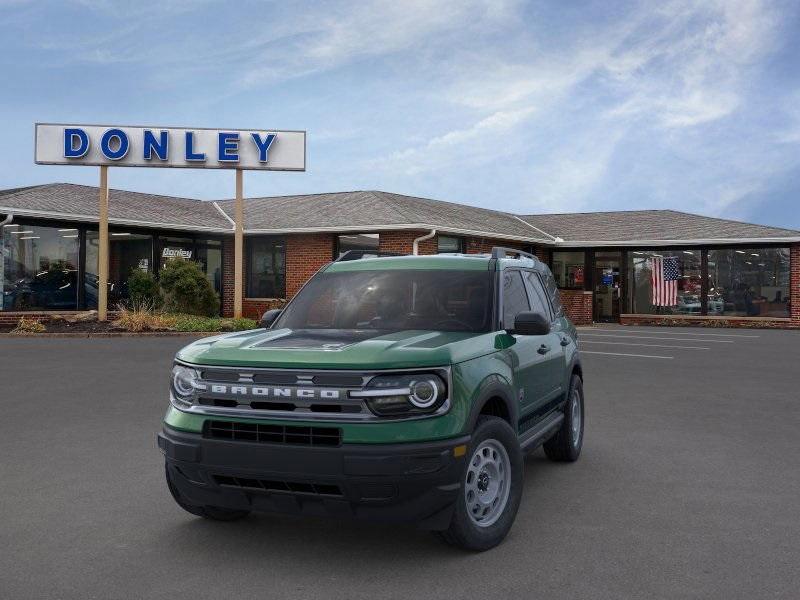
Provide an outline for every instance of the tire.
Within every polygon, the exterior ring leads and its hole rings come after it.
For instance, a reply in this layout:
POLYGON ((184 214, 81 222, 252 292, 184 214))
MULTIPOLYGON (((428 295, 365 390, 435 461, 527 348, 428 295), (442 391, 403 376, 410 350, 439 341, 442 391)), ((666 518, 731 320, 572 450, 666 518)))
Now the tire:
POLYGON ((477 422, 467 454, 462 483, 449 529, 437 533, 443 540, 452 545, 470 551, 485 551, 501 543, 509 532, 515 519, 521 501, 523 482, 523 458, 516 433, 505 421, 497 417, 481 416, 477 422), (495 509, 489 504, 488 512, 484 512, 487 506, 481 504, 482 498, 490 502, 494 496, 497 500, 495 509))
POLYGON ((543 446, 546 456, 551 460, 559 462, 575 462, 579 457, 581 452, 584 434, 584 397, 582 379, 577 374, 573 374, 567 399, 564 409, 564 420, 557 433, 546 442, 543 446))
POLYGON ((220 521, 233 521, 241 519, 249 515, 251 511, 245 510, 235 510, 211 506, 200 506, 191 504, 183 498, 172 480, 169 467, 165 464, 165 472, 167 484, 170 492, 177 504, 186 511, 194 515, 213 520, 220 521))

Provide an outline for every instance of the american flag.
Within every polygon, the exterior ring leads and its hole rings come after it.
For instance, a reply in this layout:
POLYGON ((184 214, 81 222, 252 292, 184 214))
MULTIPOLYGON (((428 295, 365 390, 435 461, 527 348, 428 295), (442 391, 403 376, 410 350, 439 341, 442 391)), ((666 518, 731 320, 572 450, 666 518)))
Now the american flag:
POLYGON ((652 304, 655 306, 673 306, 677 305, 677 288, 679 276, 678 261, 676 257, 652 257, 651 262, 652 304))

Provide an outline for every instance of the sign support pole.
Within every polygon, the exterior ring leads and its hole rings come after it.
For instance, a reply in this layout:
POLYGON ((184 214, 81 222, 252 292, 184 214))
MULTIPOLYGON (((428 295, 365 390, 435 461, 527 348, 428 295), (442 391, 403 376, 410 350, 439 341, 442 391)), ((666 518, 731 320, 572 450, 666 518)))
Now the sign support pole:
POLYGON ((107 321, 107 314, 108 282, 109 260, 109 240, 108 217, 109 200, 108 181, 108 166, 100 166, 99 205, 99 223, 98 282, 98 299, 97 303, 98 321, 107 321))
POLYGON ((235 278, 234 291, 234 317, 239 319, 242 315, 243 297, 243 230, 244 220, 243 197, 243 169, 236 169, 235 225, 234 280, 235 278))

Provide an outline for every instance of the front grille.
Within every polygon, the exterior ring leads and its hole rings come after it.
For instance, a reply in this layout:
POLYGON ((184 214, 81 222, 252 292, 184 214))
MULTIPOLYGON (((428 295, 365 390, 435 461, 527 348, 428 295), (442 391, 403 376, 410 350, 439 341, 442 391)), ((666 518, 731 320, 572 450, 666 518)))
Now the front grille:
POLYGON ((257 490, 271 492, 279 492, 297 494, 308 494, 322 496, 342 497, 343 494, 339 486, 334 484, 299 482, 294 482, 275 480, 268 480, 218 475, 213 475, 213 479, 217 485, 228 487, 234 487, 249 490, 257 490))
POLYGON ((226 421, 207 421, 204 430, 204 436, 208 438, 267 443, 320 446, 339 446, 341 442, 341 429, 332 427, 317 427, 246 423, 226 421))

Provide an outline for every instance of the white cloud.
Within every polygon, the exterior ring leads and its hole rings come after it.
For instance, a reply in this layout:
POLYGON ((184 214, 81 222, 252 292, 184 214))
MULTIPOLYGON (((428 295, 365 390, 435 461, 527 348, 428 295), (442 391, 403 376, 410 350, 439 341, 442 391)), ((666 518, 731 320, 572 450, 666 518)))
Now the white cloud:
POLYGON ((428 171, 435 171, 457 162, 461 166, 484 162, 488 159, 496 159, 502 152, 503 141, 498 141, 498 136, 502 136, 529 118, 534 112, 533 107, 510 111, 499 111, 481 120, 468 128, 453 130, 433 138, 419 146, 396 152, 384 159, 374 161, 372 165, 387 167, 393 170, 399 170, 410 175, 428 171))

